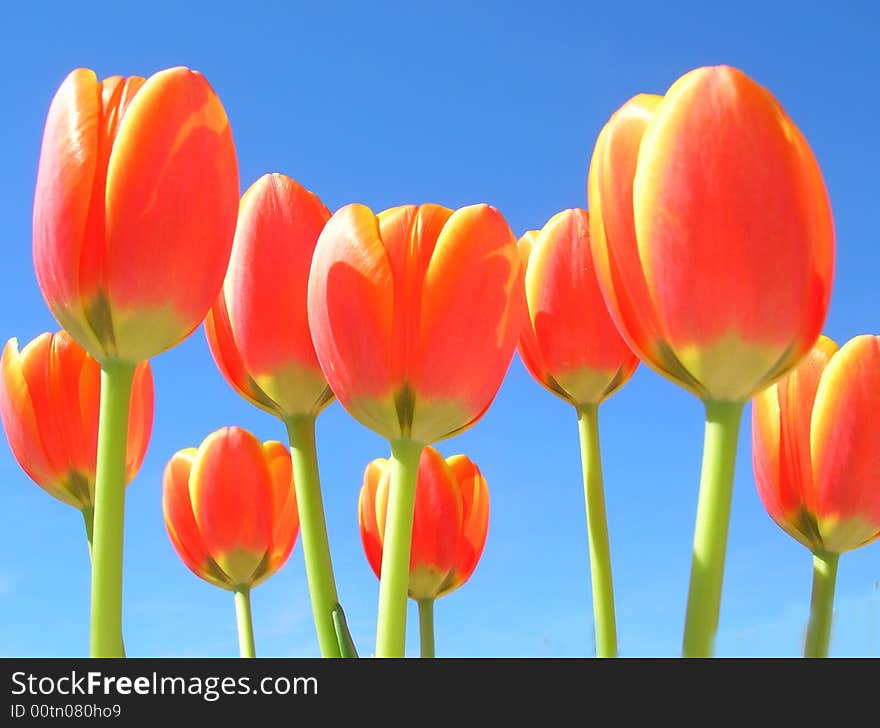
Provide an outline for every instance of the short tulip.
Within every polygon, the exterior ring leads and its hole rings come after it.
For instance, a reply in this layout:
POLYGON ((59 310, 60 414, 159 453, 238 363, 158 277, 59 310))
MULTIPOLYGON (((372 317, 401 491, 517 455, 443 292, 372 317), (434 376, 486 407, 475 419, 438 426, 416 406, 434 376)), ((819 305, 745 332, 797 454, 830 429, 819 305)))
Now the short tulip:
POLYGON ((590 548, 597 656, 615 656, 617 652, 616 630, 609 540, 607 530, 598 435, 598 406, 631 377, 639 361, 621 337, 609 314, 599 288, 592 258, 589 230, 589 215, 585 210, 569 209, 554 215, 541 231, 529 231, 518 242, 526 265, 525 284, 527 311, 519 342, 520 355, 531 375, 549 391, 575 407, 578 415, 590 548))
MULTIPOLYGON (((100 365, 63 331, 56 333, 45 333, 30 342, 19 352, 17 340, 10 339, 4 348, 0 362, 0 416, 14 456, 28 476, 49 494, 83 512, 90 545, 93 518, 101 379, 100 365)), ((139 470, 150 439, 153 415, 153 382, 149 363, 143 361, 135 372, 129 409, 127 450, 125 460, 126 481, 131 481, 139 470)))
POLYGON ((402 206, 375 215, 364 205, 350 204, 333 214, 318 239, 310 273, 308 297, 309 321, 317 357, 336 397, 353 417, 391 442, 393 469, 389 498, 389 522, 380 588, 376 655, 402 656, 405 644, 407 570, 419 457, 423 446, 453 435, 473 425, 487 410, 508 368, 519 334, 523 310, 522 267, 514 236, 500 212, 487 205, 474 205, 454 211, 438 205, 402 206))
POLYGON ((286 561, 293 548, 299 528, 290 457, 287 448, 280 442, 271 441, 261 444, 251 433, 236 427, 227 427, 209 435, 199 447, 178 451, 169 462, 164 473, 163 508, 166 526, 173 545, 184 564, 200 578, 235 593, 239 622, 239 635, 243 657, 253 653, 253 636, 250 621, 249 590, 274 574, 286 561))
POLYGON ((718 618, 739 422, 744 402, 795 367, 820 335, 829 303, 833 270, 834 236, 830 204, 819 167, 803 135, 768 91, 736 69, 722 66, 696 69, 677 80, 663 97, 644 95, 633 98, 612 116, 599 135, 591 161, 588 185, 593 253, 598 280, 612 317, 631 348, 651 367, 701 398, 707 406, 706 443, 684 643, 685 655, 711 655, 718 618))
POLYGON ((759 494, 771 518, 786 532, 814 553, 813 614, 807 638, 806 655, 818 656, 827 654, 835 582, 839 555, 869 543, 880 536, 880 490, 875 486, 880 480, 880 423, 875 416, 880 408, 880 338, 866 335, 854 338, 839 350, 835 342, 822 336, 808 356, 794 371, 753 399, 752 431, 754 472, 759 494))
MULTIPOLYGON (((422 656, 433 656, 433 601, 455 590, 467 581, 475 569, 482 554, 488 530, 489 498, 487 484, 478 467, 463 454, 444 459, 434 448, 426 447, 422 452, 419 465, 411 548, 408 590, 409 596, 419 603, 422 626, 422 656)), ((392 464, 386 459, 376 459, 367 466, 359 501, 359 519, 362 542, 367 559, 376 576, 380 578, 392 464)))
POLYGON ((323 656, 340 657, 338 642, 331 615, 338 602, 320 488, 315 439, 315 418, 334 398, 320 367, 312 343, 307 307, 307 293, 310 267, 316 242, 330 214, 319 198, 289 177, 279 174, 266 174, 254 183, 242 197, 230 263, 220 295, 204 322, 211 353, 224 378, 242 397, 286 422, 290 444, 301 520, 303 549, 316 627, 323 656))

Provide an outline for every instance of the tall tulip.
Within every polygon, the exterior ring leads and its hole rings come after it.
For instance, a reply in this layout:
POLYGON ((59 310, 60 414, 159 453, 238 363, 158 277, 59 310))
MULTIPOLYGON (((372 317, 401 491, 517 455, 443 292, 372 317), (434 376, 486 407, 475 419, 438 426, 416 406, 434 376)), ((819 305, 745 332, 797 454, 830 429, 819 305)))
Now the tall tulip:
POLYGON ((317 196, 282 174, 267 174, 255 182, 242 197, 230 263, 222 290, 205 321, 207 337, 215 362, 230 385, 245 399, 281 419, 286 424, 291 450, 302 532, 303 549, 315 623, 322 655, 329 658, 341 656, 331 614, 338 603, 319 480, 315 435, 315 418, 334 398, 315 356, 307 314, 307 290, 310 266, 317 239, 331 214, 317 196))
MULTIPOLYGON (((433 601, 454 591, 468 580, 478 564, 484 548, 488 529, 489 497, 486 481, 478 467, 463 454, 444 459, 433 447, 425 447, 420 458, 414 512, 408 586, 408 595, 419 604, 421 657, 435 657, 433 601)), ((359 522, 362 542, 367 559, 377 577, 381 576, 382 558, 392 465, 387 459, 376 459, 366 467, 359 502, 359 522)))
POLYGON ((99 82, 93 71, 77 68, 63 81, 48 110, 40 157, 33 212, 33 256, 38 282, 48 306, 61 324, 103 367, 95 506, 94 562, 92 583, 91 646, 92 656, 122 656, 121 599, 126 426, 132 377, 136 364, 177 344, 200 324, 221 286, 231 248, 238 197, 237 161, 228 121, 220 101, 202 75, 185 68, 171 68, 147 78, 113 76, 99 82))
MULTIPOLYGON (((101 383, 100 365, 64 332, 41 334, 19 351, 17 339, 10 339, 5 346, 0 361, 0 417, 14 456, 27 475, 49 494, 80 511, 83 515, 90 551, 92 543, 99 407, 101 383)), ((153 415, 153 382, 149 362, 142 362, 134 373, 128 424, 129 435, 125 457, 126 483, 130 482, 139 470, 149 442, 153 415)))
POLYGON ((840 554, 860 547, 880 537, 880 423, 875 415, 880 407, 880 337, 864 335, 855 337, 840 349, 834 341, 822 336, 806 359, 790 374, 754 398, 752 414, 753 465, 758 492, 770 516, 784 531, 813 552, 813 581, 810 619, 804 656, 826 657, 830 636, 835 583, 840 554))
POLYGON ((540 231, 530 231, 519 240, 519 247, 526 265, 525 282, 527 313, 519 341, 519 353, 531 375, 549 391, 575 407, 578 420, 588 531, 597 657, 612 657, 617 655, 617 642, 610 549, 605 508, 599 441, 598 406, 629 379, 638 365, 638 360, 622 339, 610 317, 599 289, 590 251, 589 215, 585 210, 569 209, 554 215, 540 231))
POLYGON ((317 242, 309 279, 308 302, 309 321, 318 360, 335 395, 354 418, 390 441, 392 470, 387 531, 380 586, 376 653, 379 657, 404 655, 408 564, 419 458, 424 446, 450 436, 474 424, 488 408, 506 372, 516 344, 523 309, 522 270, 514 236, 501 214, 489 205, 474 205, 455 211, 433 204, 392 208, 375 216, 366 206, 351 203, 332 215, 317 242))
POLYGON ((210 434, 198 448, 188 448, 175 453, 165 468, 163 487, 163 509, 166 527, 174 548, 186 566, 205 581, 234 593, 241 657, 255 657, 250 599, 251 590, 275 573, 285 563, 295 544, 299 526, 290 455, 282 442, 270 441, 262 444, 250 433, 238 427, 227 427, 210 434))
POLYGON ((830 296, 834 251, 832 214, 820 170, 803 136, 769 92, 737 69, 722 66, 696 69, 680 78, 664 96, 636 96, 613 115, 598 137, 591 162, 588 188, 594 261, 600 286, 613 319, 630 347, 651 367, 704 400, 708 417, 683 649, 685 655, 710 655, 717 627, 739 423, 744 403, 795 366, 813 345, 821 332, 830 296))

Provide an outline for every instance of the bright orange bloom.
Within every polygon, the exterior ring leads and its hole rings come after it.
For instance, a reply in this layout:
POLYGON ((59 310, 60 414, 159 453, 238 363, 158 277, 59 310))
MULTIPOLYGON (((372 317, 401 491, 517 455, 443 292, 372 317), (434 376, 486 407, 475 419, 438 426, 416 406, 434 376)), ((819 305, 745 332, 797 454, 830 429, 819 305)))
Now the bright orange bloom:
MULTIPOLYGON (((51 495, 81 510, 92 509, 94 502, 101 381, 100 365, 64 332, 45 333, 30 342, 19 352, 17 339, 10 339, 5 346, 0 361, 0 416, 15 458, 31 479, 51 495)), ((153 382, 149 363, 143 362, 135 369, 130 402, 126 465, 127 481, 133 479, 141 466, 150 438, 153 416, 153 382)))
POLYGON ((271 441, 262 444, 249 432, 237 427, 227 427, 210 434, 198 448, 189 448, 177 452, 167 464, 164 475, 163 505, 166 527, 172 542, 181 559, 196 575, 213 584, 231 590, 249 588, 260 583, 276 572, 285 562, 292 550, 299 530, 290 456, 286 446, 279 442, 271 441))
MULTIPOLYGON (((488 530, 489 500, 487 484, 478 467, 465 455, 456 455, 445 460, 435 449, 426 446, 421 455, 417 483, 410 563, 409 594, 412 599, 433 599, 450 593, 466 582, 474 571, 482 554, 488 530)), ((359 519, 362 542, 368 561, 376 576, 380 577, 389 488, 391 479, 391 463, 384 459, 376 459, 367 466, 359 501, 359 519)))
POLYGON ((814 552, 842 553, 856 548, 880 536, 880 418, 880 336, 857 336, 839 349, 832 340, 822 336, 807 358, 793 372, 753 399, 752 433, 753 439, 753 463, 758 492, 769 514, 783 530, 814 552))
POLYGON ((769 92, 738 70, 723 66, 697 69, 680 78, 663 97, 643 95, 633 98, 612 116, 598 138, 591 162, 588 188, 593 252, 599 283, 614 320, 629 345, 650 366, 706 400, 746 401, 796 364, 808 352, 821 332, 830 297, 834 250, 832 212, 819 168, 803 136, 769 92))
POLYGON ((220 101, 201 73, 174 67, 147 78, 113 76, 99 82, 92 70, 76 69, 65 79, 52 101, 45 126, 35 192, 33 254, 38 283, 53 314, 76 341, 100 361, 114 359, 135 364, 180 342, 200 323, 216 297, 229 260, 239 193, 237 162, 228 120, 220 101))
POLYGON ((554 215, 540 231, 528 231, 518 242, 526 266, 525 283, 527 314, 519 340, 519 352, 527 368, 534 378, 550 391, 574 405, 599 404, 628 380, 638 366, 638 359, 624 342, 610 317, 598 286, 590 250, 589 215, 585 210, 569 209, 554 215))
POLYGON ((517 341, 523 311, 522 270, 514 236, 501 214, 489 205, 474 205, 455 211, 433 204, 391 208, 376 216, 365 206, 351 203, 337 211, 324 228, 316 248, 309 281, 309 321, 317 355, 330 386, 342 405, 361 423, 390 440, 407 439, 422 443, 436 442, 468 427, 481 417, 493 399, 509 365, 517 341))
POLYGON ((319 366, 309 329, 307 302, 309 272, 316 241, 331 214, 318 197, 284 174, 270 174, 258 179, 242 197, 232 254, 223 289, 205 321, 208 342, 216 363, 229 384, 251 403, 282 418, 303 414, 318 414, 334 397, 319 366))

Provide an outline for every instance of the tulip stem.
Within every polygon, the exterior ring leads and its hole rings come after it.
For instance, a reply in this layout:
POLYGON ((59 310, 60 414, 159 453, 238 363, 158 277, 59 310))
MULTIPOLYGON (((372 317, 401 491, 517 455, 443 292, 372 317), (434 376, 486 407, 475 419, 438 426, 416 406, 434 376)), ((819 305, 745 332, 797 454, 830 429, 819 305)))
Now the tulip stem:
POLYGON ((827 657, 831 633, 834 597, 839 558, 839 554, 826 552, 816 552, 813 557, 813 578, 811 602, 811 613, 807 632, 804 657, 822 658, 827 657))
POLYGON ((250 591, 248 587, 242 587, 234 591, 234 599, 236 615, 240 657, 245 658, 255 658, 255 649, 253 627, 251 612, 250 591))
POLYGON ((126 456, 130 397, 135 365, 119 362, 108 362, 102 368, 94 512, 94 524, 92 558, 93 562, 91 589, 91 657, 125 657, 122 637, 122 596, 124 505, 126 480, 126 456))
POLYGON ((611 559, 605 504, 599 438, 598 405, 584 405, 577 408, 587 522, 596 650, 596 657, 617 657, 617 642, 611 559))
POLYGON ((87 537, 90 559, 92 558, 93 540, 94 514, 94 506, 88 506, 83 508, 81 512, 83 517, 87 537))
POLYGON ((411 542, 419 460, 424 445, 408 440, 391 441, 391 463, 392 467, 381 571, 377 628, 376 657, 405 657, 406 618, 411 542))
POLYGON ((338 599, 327 532, 318 467, 315 433, 315 416, 305 415, 286 420, 291 452, 296 499, 302 537, 303 552, 314 620, 322 657, 342 657, 333 620, 333 611, 337 608, 338 599))
POLYGON ((744 403, 708 401, 706 405, 706 419, 701 479, 693 544, 693 556, 683 643, 683 656, 688 657, 711 657, 719 619, 725 557, 731 506, 739 426, 744 403))
POLYGON ((434 598, 418 599, 418 605, 420 632, 420 654, 421 658, 435 658, 434 611, 434 598))

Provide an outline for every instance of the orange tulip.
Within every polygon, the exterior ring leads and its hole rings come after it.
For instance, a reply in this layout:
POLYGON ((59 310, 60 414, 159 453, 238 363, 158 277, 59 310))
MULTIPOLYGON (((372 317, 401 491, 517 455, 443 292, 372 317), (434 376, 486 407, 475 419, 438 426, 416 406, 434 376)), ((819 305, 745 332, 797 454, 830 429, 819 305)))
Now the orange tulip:
POLYGON ((744 402, 792 369, 809 351, 820 334, 829 303, 834 255, 832 211, 819 167, 805 139, 770 93, 738 70, 721 66, 696 69, 676 81, 664 96, 637 95, 614 114, 599 135, 590 165, 588 185, 593 253, 598 281, 612 317, 630 347, 651 367, 701 398, 706 404, 707 424, 684 643, 686 656, 710 656, 718 621, 739 423, 744 402))
POLYGON ((220 101, 202 75, 185 68, 171 68, 147 78, 113 76, 99 82, 92 70, 76 69, 63 82, 50 105, 43 138, 34 203, 34 261, 38 282, 48 305, 63 327, 98 361, 140 362, 180 342, 201 322, 219 290, 229 260, 239 194, 236 156, 228 121, 220 101))
POLYGON ((355 419, 390 440, 406 439, 429 444, 467 428, 482 416, 499 388, 515 348, 522 314, 522 271, 514 236, 501 214, 489 205, 475 205, 455 211, 433 204, 392 208, 375 216, 366 206, 352 203, 335 212, 318 239, 309 280, 309 320, 317 357, 335 395, 355 419))
POLYGON ((638 359, 622 339, 609 314, 599 288, 592 258, 589 231, 589 215, 585 210, 569 209, 554 215, 540 232, 531 230, 521 238, 519 244, 526 268, 525 281, 527 315, 519 340, 520 355, 532 376, 552 393, 575 406, 578 416, 588 529, 593 599, 596 654, 600 657, 616 657, 617 647, 610 549, 605 509, 599 446, 598 406, 631 377, 638 364, 638 359))
MULTIPOLYGON (((409 594, 414 600, 434 599, 452 592, 468 580, 479 562, 485 543, 488 529, 489 499, 487 484, 478 467, 463 454, 444 459, 434 448, 426 447, 422 452, 419 465, 410 561, 409 594)), ((380 577, 391 470, 391 463, 385 459, 376 459, 367 466, 359 500, 359 519, 362 543, 369 563, 376 575, 380 577)))
POLYGON ((318 237, 331 214, 318 197, 284 174, 270 174, 258 179, 242 197, 232 254, 223 289, 205 321, 211 353, 225 378, 238 393, 253 404, 283 419, 302 414, 317 414, 334 398, 318 363, 309 329, 307 306, 307 288, 312 257, 318 237))
POLYGON ((569 209, 554 215, 540 231, 530 231, 520 239, 519 246, 526 265, 525 283, 527 314, 519 339, 519 351, 525 365, 534 378, 551 392, 574 405, 599 404, 628 380, 638 365, 638 359, 624 342, 609 315, 597 283, 590 250, 589 215, 585 210, 569 209))
MULTIPOLYGON (((30 342, 19 352, 17 339, 10 339, 5 346, 0 361, 0 416, 14 456, 31 479, 51 495, 83 512, 90 533, 95 486, 101 373, 99 364, 71 339, 65 331, 45 333, 30 342)), ((133 479, 143 460, 150 438, 153 414, 153 382, 149 363, 143 362, 135 370, 128 420, 128 437, 125 464, 127 482, 133 479)))
POLYGON ((827 656, 839 555, 871 542, 880 536, 880 445, 880 424, 876 416, 880 403, 880 336, 857 336, 838 350, 836 342, 822 336, 806 359, 793 372, 753 399, 752 429, 754 474, 760 496, 770 516, 782 529, 814 553, 814 569, 811 614, 805 646, 805 656, 820 657, 827 656))
POLYGON ((614 114, 599 136, 590 166, 589 187, 592 244, 598 280, 614 321, 629 344, 648 365, 706 400, 745 402, 795 365, 808 352, 821 332, 830 297, 834 251, 832 213, 819 167, 801 133, 768 91, 734 68, 698 68, 679 79, 664 96, 637 95, 614 114))

